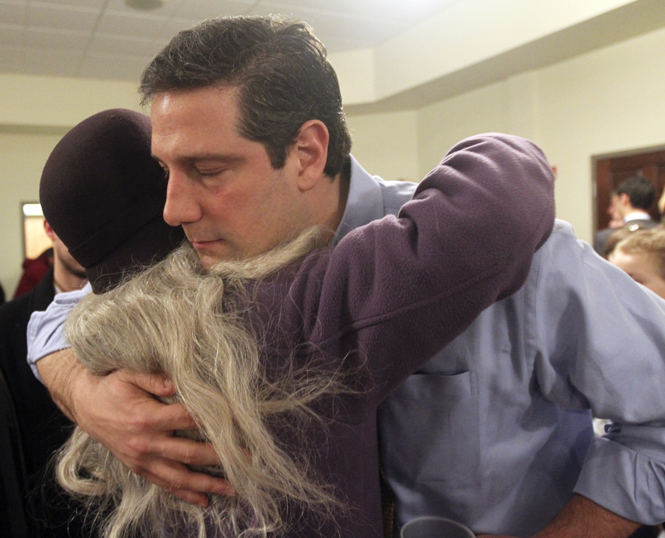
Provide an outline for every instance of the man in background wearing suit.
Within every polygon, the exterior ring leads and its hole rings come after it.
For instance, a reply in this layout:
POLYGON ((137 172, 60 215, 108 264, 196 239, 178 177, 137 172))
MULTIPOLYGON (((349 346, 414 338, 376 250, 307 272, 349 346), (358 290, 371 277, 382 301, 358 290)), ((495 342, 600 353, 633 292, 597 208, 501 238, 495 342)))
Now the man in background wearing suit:
POLYGON ((625 227, 631 232, 639 229, 656 227, 659 223, 651 218, 648 212, 656 196, 656 189, 652 182, 642 176, 632 176, 621 183, 612 196, 608 211, 622 221, 623 225, 616 228, 609 227, 597 232, 594 237, 594 249, 600 256, 606 256, 605 252, 610 236, 619 229, 625 227))

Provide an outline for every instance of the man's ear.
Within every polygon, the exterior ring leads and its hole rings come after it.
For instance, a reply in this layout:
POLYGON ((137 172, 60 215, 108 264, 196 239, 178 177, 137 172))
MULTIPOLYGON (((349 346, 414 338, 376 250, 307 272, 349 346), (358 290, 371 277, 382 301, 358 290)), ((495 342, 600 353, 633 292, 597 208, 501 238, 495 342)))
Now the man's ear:
POLYGON ((319 120, 309 120, 302 125, 298 134, 294 148, 296 152, 299 166, 297 182, 300 190, 304 192, 310 190, 315 187, 322 178, 327 160, 329 137, 329 133, 327 128, 324 123, 319 120))
POLYGON ((57 237, 55 233, 48 222, 49 221, 44 220, 44 228, 46 235, 52 240, 50 241, 54 241, 56 237, 57 237))

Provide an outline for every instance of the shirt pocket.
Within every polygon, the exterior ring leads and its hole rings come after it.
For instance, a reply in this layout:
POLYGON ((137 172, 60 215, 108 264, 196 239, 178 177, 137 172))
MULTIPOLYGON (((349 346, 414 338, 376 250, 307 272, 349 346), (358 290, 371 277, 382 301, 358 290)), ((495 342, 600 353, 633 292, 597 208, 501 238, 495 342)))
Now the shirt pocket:
POLYGON ((380 408, 379 419, 382 457, 388 474, 401 477, 400 481, 418 483, 437 483, 441 482, 459 485, 477 485, 479 480, 480 450, 480 437, 477 377, 474 372, 466 371, 450 375, 427 373, 414 374, 392 393, 380 408))

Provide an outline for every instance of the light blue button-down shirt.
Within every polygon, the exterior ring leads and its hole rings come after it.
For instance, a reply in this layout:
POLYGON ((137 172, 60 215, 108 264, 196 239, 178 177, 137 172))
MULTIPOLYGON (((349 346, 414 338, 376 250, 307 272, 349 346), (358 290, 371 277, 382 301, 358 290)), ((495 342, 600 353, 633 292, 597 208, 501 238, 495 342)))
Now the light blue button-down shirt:
MULTIPOLYGON (((444 516, 463 522, 478 533, 530 536, 545 526, 568 501, 574 490, 626 518, 653 525, 665 519, 665 302, 595 254, 587 244, 577 240, 569 224, 557 220, 553 234, 536 255, 527 283, 518 293, 486 309, 471 327, 391 395, 380 410, 379 426, 383 467, 396 499, 396 537, 403 523, 422 515, 444 516), (612 432, 600 440, 593 437, 590 408, 595 415, 615 420, 612 432)), ((355 165, 344 221, 358 227, 385 214, 394 213, 410 196, 413 185, 379 180, 355 165)))
MULTIPOLYGON (((665 303, 593 253, 588 245, 577 241, 570 226, 558 221, 552 236, 536 255, 528 281, 518 293, 485 310, 474 324, 394 393, 382 406, 379 419, 383 467, 396 497, 396 527, 419 515, 443 515, 461 521, 478 533, 530 536, 547 524, 576 491, 626 518, 653 525, 665 519, 665 303), (597 415, 615 420, 613 430, 604 438, 594 440, 589 408, 597 415)), ((385 181, 369 175, 354 159, 347 206, 336 240, 352 229, 399 210, 415 190, 415 184, 385 181)), ((85 293, 60 294, 47 313, 33 315, 29 329, 29 360, 32 364, 44 355, 67 346, 61 322, 85 293)))

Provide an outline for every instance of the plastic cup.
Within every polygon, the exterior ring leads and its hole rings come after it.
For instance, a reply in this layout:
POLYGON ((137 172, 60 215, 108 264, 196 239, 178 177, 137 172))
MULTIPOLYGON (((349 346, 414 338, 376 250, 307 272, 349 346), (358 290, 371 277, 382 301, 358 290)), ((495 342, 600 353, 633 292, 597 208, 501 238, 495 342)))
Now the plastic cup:
POLYGON ((433 516, 425 516, 411 520, 404 525, 401 530, 401 538, 475 538, 474 533, 466 526, 450 519, 433 516))

